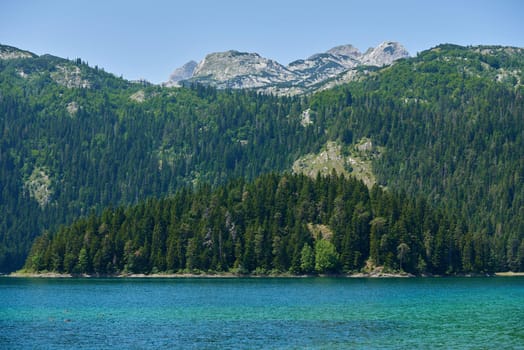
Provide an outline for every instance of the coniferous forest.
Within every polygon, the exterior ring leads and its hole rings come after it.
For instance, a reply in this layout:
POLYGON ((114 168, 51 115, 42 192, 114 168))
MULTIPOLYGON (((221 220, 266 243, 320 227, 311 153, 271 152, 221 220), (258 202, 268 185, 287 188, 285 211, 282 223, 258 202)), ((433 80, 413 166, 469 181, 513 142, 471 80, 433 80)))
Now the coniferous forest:
POLYGON ((52 237, 46 234, 36 239, 26 265, 27 270, 97 274, 169 272, 232 271, 239 273, 335 273, 360 271, 369 260, 390 270, 404 270, 411 273, 492 272, 496 266, 487 257, 492 242, 488 237, 476 236, 469 240, 464 234, 468 228, 439 212, 431 209, 424 199, 412 200, 375 186, 370 190, 360 181, 337 176, 310 178, 303 175, 271 175, 262 175, 250 184, 242 180, 232 181, 215 189, 205 186, 194 191, 181 190, 171 197, 163 199, 150 199, 136 206, 105 209, 100 216, 91 215, 57 231, 52 237))
POLYGON ((108 274, 120 272, 192 271, 287 272, 298 273, 359 271, 368 264, 416 273, 524 271, 524 126, 523 49, 442 45, 381 69, 372 69, 359 80, 308 96, 278 97, 247 91, 224 91, 201 86, 165 88, 142 82, 127 82, 79 60, 70 61, 51 56, 0 60, 0 271, 8 272, 23 267, 34 270, 108 274), (355 179, 335 175, 312 178, 287 173, 295 160, 308 153, 317 152, 329 141, 335 141, 346 150, 365 137, 383 150, 372 162, 378 184, 371 189, 355 179), (302 124, 302 114, 308 109, 312 123, 302 124))

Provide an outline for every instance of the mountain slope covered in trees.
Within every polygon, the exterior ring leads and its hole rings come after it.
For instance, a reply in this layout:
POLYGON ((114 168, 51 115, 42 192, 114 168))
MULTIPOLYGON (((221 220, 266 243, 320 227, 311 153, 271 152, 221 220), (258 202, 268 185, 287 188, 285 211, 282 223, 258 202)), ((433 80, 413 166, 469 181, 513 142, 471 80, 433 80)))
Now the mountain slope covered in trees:
POLYGON ((20 267, 34 237, 59 223, 66 223, 93 210, 99 213, 105 206, 132 202, 149 197, 174 193, 177 188, 203 183, 217 185, 232 177, 252 178, 264 172, 288 169, 301 152, 315 150, 322 130, 305 129, 299 124, 304 101, 260 95, 246 91, 222 92, 204 87, 169 89, 128 82, 88 66, 79 60, 69 61, 50 56, 0 61, 0 114, 2 129, 0 165, 2 189, 0 208, 5 214, 0 221, 0 271, 20 267))
POLYGON ((341 89, 327 92, 314 97, 312 103, 321 119, 337 115, 329 128, 334 135, 339 130, 341 139, 347 130, 351 130, 355 138, 369 137, 384 150, 379 158, 374 161, 373 169, 380 184, 405 191, 410 195, 423 194, 432 203, 440 205, 455 214, 470 226, 473 232, 498 237, 496 246, 492 246, 492 257, 501 267, 516 268, 518 257, 524 255, 524 124, 523 49, 493 47, 467 48, 451 45, 443 45, 422 53, 416 58, 402 61, 358 84, 352 84, 345 88, 351 90, 353 103, 349 108, 343 100, 341 89))
POLYGON ((317 152, 328 142, 335 142, 347 153, 362 139, 368 139, 382 151, 371 160, 377 182, 395 193, 404 192, 407 198, 426 197, 428 205, 457 220, 457 237, 468 237, 469 242, 484 242, 491 266, 501 269, 521 270, 524 253, 524 157, 523 79, 524 55, 522 49, 499 47, 465 47, 442 45, 409 59, 401 60, 390 67, 373 71, 360 81, 312 95, 289 98, 267 96, 248 91, 220 91, 199 86, 188 88, 162 88, 142 82, 132 83, 91 67, 79 60, 70 61, 51 56, 13 55, 0 60, 0 124, 2 135, 0 143, 0 211, 6 214, 0 217, 0 271, 9 271, 21 267, 33 239, 47 229, 55 233, 59 224, 68 223, 81 216, 91 217, 109 205, 117 206, 176 193, 177 189, 205 184, 215 187, 232 178, 254 179, 265 172, 290 170, 293 162, 307 154, 317 152))

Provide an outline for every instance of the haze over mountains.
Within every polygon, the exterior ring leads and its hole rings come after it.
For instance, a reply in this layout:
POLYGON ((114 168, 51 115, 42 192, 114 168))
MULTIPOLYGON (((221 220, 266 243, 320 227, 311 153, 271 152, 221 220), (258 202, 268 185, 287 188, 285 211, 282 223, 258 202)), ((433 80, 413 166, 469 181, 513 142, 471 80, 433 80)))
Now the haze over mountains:
POLYGON ((165 85, 170 86, 178 86, 193 83, 198 83, 222 89, 227 88, 239 89, 246 88, 255 89, 259 91, 287 95, 297 94, 320 89, 329 81, 336 80, 343 82, 351 80, 358 76, 358 67, 369 66, 381 67, 390 64, 399 59, 410 57, 408 52, 399 42, 383 42, 375 48, 371 48, 362 53, 352 45, 344 45, 335 47, 323 53, 315 54, 306 59, 300 59, 292 62, 285 66, 276 61, 263 57, 256 53, 239 52, 234 50, 209 54, 200 62, 191 61, 174 71, 169 80, 165 85))

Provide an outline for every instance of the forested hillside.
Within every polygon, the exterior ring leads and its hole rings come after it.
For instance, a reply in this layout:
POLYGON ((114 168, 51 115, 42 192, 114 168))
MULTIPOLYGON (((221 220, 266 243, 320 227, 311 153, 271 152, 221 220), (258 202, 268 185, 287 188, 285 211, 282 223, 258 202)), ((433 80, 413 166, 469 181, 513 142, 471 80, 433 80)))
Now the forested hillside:
MULTIPOLYGON (((373 70, 352 83, 312 95, 290 98, 262 95, 247 91, 223 91, 197 86, 186 88, 162 88, 142 82, 132 83, 91 67, 80 60, 70 61, 51 56, 0 59, 0 185, 0 272, 20 268, 34 238, 46 230, 50 240, 60 225, 85 215, 93 218, 109 205, 115 207, 141 202, 148 198, 175 194, 178 189, 208 185, 214 188, 234 178, 254 179, 264 173, 289 170, 294 161, 306 154, 317 152, 329 141, 336 141, 345 153, 365 137, 381 149, 380 155, 371 159, 377 182, 393 193, 403 193, 407 201, 423 197, 429 206, 455 222, 455 241, 480 242, 492 268, 520 270, 524 254, 524 122, 523 79, 524 55, 521 49, 497 47, 464 47, 443 45, 385 68, 373 70)), ((455 264, 450 271, 468 270, 467 266, 455 264)), ((487 270, 482 263, 471 270, 487 270)), ((216 264, 200 267, 216 269, 216 264)))
POLYGON ((348 129, 354 137, 369 137, 384 150, 379 158, 374 161, 374 171, 379 183, 393 189, 401 189, 411 196, 422 194, 432 203, 440 206, 470 225, 472 232, 496 237, 496 244, 491 247, 493 258, 502 267, 514 269, 519 265, 517 256, 524 256, 524 92, 523 84, 524 49, 494 47, 466 48, 450 45, 444 45, 422 53, 417 58, 401 61, 364 81, 314 96, 311 103, 320 118, 334 120, 326 122, 333 138, 339 132, 339 139, 343 140, 348 129), (351 91, 353 104, 349 107, 342 92, 347 89, 351 91))
POLYGON ((141 199, 173 193, 178 187, 201 183, 220 184, 230 177, 253 178, 260 173, 287 169, 300 152, 315 150, 323 130, 305 129, 300 125, 301 101, 297 99, 275 98, 245 91, 223 92, 201 87, 190 89, 168 89, 127 82, 77 61, 73 62, 47 56, 37 58, 0 61, 0 114, 2 129, 0 155, 2 192, 0 210, 6 214, 0 221, 0 265, 3 270, 20 267, 33 239, 45 229, 101 209, 110 204, 133 203, 141 199), (61 70, 55 67, 68 67, 61 70))
POLYGON ((181 190, 172 197, 160 200, 150 199, 136 206, 126 208, 106 209, 100 217, 92 215, 58 231, 54 236, 44 235, 36 240, 25 268, 30 271, 50 271, 70 273, 107 274, 136 273, 220 271, 263 274, 288 272, 295 273, 340 273, 360 271, 368 262, 368 267, 380 265, 389 270, 403 270, 414 273, 490 272, 496 269, 488 251, 493 240, 485 236, 466 236, 467 227, 430 208, 423 199, 414 200, 382 190, 376 185, 371 191, 360 181, 337 176, 310 178, 303 175, 266 175, 249 184, 241 180, 233 181, 214 190, 207 186, 195 191, 181 190))

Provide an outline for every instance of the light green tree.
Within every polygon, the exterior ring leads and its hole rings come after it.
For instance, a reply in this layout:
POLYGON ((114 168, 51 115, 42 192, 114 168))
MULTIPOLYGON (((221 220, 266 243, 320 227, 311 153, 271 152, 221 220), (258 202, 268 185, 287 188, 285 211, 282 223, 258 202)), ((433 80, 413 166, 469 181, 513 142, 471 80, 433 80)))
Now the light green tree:
POLYGON ((80 273, 85 273, 89 272, 90 265, 89 262, 89 257, 87 251, 85 247, 82 247, 79 253, 78 260, 78 268, 80 273))
POLYGON ((315 247, 315 270, 320 273, 329 272, 334 272, 338 265, 339 259, 339 255, 335 247, 331 242, 327 240, 321 239, 316 242, 315 247))
POLYGON ((308 273, 313 272, 315 267, 314 259, 315 259, 314 253, 313 250, 310 245, 306 243, 303 247, 301 251, 300 267, 303 272, 308 273))

